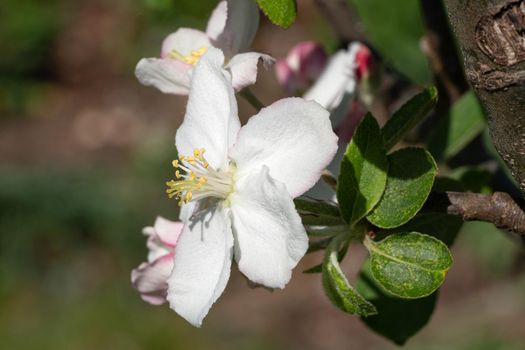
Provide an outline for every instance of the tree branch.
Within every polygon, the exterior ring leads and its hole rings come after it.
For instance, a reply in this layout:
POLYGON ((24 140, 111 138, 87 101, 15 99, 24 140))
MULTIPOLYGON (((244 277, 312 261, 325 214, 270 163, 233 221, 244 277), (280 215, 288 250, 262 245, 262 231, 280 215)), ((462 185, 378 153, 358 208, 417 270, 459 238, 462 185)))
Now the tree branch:
POLYGON ((467 80, 472 85, 487 113, 490 133, 496 149, 508 166, 525 193, 525 42, 522 37, 525 30, 525 0, 444 0, 451 24, 462 53, 467 80))
POLYGON ((429 199, 430 206, 443 208, 448 214, 460 216, 466 221, 475 220, 493 223, 496 227, 507 230, 525 238, 525 217, 524 206, 517 203, 509 194, 501 192, 496 192, 490 195, 476 193, 458 192, 446 192, 444 193, 433 193, 429 199))

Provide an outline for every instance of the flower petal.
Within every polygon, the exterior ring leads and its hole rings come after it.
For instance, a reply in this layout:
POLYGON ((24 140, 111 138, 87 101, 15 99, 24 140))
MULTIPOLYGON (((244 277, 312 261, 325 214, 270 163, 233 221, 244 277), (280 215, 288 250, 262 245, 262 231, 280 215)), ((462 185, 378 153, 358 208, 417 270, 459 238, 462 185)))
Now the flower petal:
POLYGON ((230 70, 232 77, 232 84, 235 90, 238 91, 247 86, 254 84, 257 78, 258 64, 261 59, 265 68, 268 69, 275 63, 275 59, 268 55, 254 52, 249 52, 247 53, 237 54, 229 61, 225 68, 230 70))
POLYGON ((176 245, 177 240, 182 230, 183 226, 183 222, 174 222, 158 216, 153 227, 146 227, 142 230, 144 235, 148 236, 147 246, 149 250, 148 257, 148 262, 152 263, 159 258, 173 251, 176 245))
MULTIPOLYGON (((309 80, 316 80, 323 71, 327 61, 327 54, 321 45, 315 42, 307 41, 305 42, 301 42, 292 49, 292 56, 297 55, 299 62, 299 73, 305 78, 309 80)), ((290 54, 287 58, 290 59, 290 54)))
POLYGON ((179 28, 176 32, 172 33, 165 38, 162 44, 161 53, 161 58, 166 58, 171 51, 175 50, 184 56, 190 55, 192 51, 205 47, 207 48, 211 46, 208 36, 203 32, 195 29, 187 28, 179 28))
POLYGON ((228 149, 234 144, 240 126, 240 122, 237 113, 237 105, 233 89, 229 77, 225 76, 222 66, 224 61, 224 57, 221 51, 215 48, 210 48, 207 53, 202 56, 193 72, 191 85, 185 118, 176 135, 176 143, 179 155, 192 155, 194 149, 202 148, 206 150, 205 156, 208 162, 216 169, 224 168, 228 165, 227 158, 228 149))
POLYGON ((275 65, 275 72, 278 83, 285 89, 288 94, 294 94, 300 90, 306 87, 307 82, 302 79, 296 72, 294 72, 285 59, 278 59, 275 65))
POLYGON ((219 4, 213 14, 208 25, 207 33, 211 40, 213 45, 223 50, 226 57, 231 58, 236 54, 247 50, 250 46, 256 34, 259 24, 259 10, 255 1, 237 0, 227 0, 226 11, 226 19, 221 31, 221 29, 224 13, 224 1, 219 4))
POLYGON ((333 110, 340 105, 345 94, 353 94, 356 86, 355 70, 355 54, 351 52, 340 50, 330 60, 326 68, 313 86, 302 96, 307 100, 314 100, 331 112, 333 110))
POLYGON ((172 309, 193 325, 199 327, 212 305, 222 293, 229 279, 231 263, 233 252, 233 239, 230 220, 227 212, 223 209, 217 207, 200 213, 198 218, 193 217, 192 221, 186 225, 178 242, 175 258, 175 267, 168 281, 168 300, 172 309))
POLYGON ((191 66, 181 62, 167 59, 147 58, 143 58, 138 63, 135 70, 135 74, 141 84, 148 86, 154 86, 162 92, 180 95, 187 95, 189 90, 190 82, 190 74, 191 66))
POLYGON ((237 191, 232 199, 231 205, 234 233, 236 238, 235 257, 241 272, 254 282, 272 288, 284 288, 290 279, 292 270, 304 255, 308 246, 308 239, 300 218, 296 210, 292 199, 286 190, 286 186, 270 177, 268 167, 264 166, 262 168, 239 180, 237 186, 237 191))
POLYGON ((131 281, 134 287, 140 293, 143 300, 151 304, 158 305, 162 304, 166 302, 167 280, 173 269, 173 254, 167 254, 150 263, 143 263, 136 269, 132 270, 131 277, 131 281))
POLYGON ((227 15, 228 5, 226 0, 224 0, 219 2, 219 3, 213 11, 208 21, 206 32, 207 36, 212 40, 216 40, 224 31, 227 19, 227 15))
POLYGON ((162 217, 158 216, 154 224, 154 228, 156 233, 162 242, 164 244, 172 247, 176 247, 175 246, 183 228, 183 222, 176 222, 168 220, 162 217))
POLYGON ((199 205, 199 201, 190 201, 189 203, 185 203, 182 207, 180 207, 179 215, 179 219, 183 222, 185 223, 192 217, 194 213, 197 209, 199 205))
POLYGON ((263 109, 249 120, 247 124, 240 130, 237 142, 230 155, 236 162, 239 178, 264 165, 268 166, 272 178, 285 184, 290 195, 295 198, 313 186, 319 178, 323 169, 327 166, 337 150, 337 136, 333 133, 329 118, 329 113, 318 104, 312 101, 308 102, 300 98, 288 98, 282 99, 263 109))

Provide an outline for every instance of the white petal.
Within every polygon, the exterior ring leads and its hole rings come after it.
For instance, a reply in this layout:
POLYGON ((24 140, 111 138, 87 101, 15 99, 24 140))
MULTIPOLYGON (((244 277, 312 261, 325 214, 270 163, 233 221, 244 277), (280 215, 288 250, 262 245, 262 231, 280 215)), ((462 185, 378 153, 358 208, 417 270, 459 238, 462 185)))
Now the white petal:
POLYGON ((142 58, 138 63, 135 70, 135 74, 141 84, 148 86, 154 86, 162 92, 180 95, 187 95, 189 90, 190 82, 190 72, 193 67, 178 61, 168 59, 146 58, 142 58))
POLYGON ((244 51, 248 49, 253 41, 259 25, 259 10, 255 1, 239 0, 227 0, 226 12, 226 20, 224 24, 224 6, 222 2, 218 5, 212 16, 208 25, 207 32, 214 46, 222 49, 225 53, 226 57, 231 58, 236 54, 244 51))
POLYGON ((190 55, 192 51, 197 50, 204 47, 208 48, 211 44, 207 34, 201 31, 189 28, 180 28, 175 32, 167 36, 162 43, 161 53, 161 57, 165 59, 172 50, 175 50, 184 56, 190 55))
POLYGON ((300 218, 294 206, 293 200, 287 192, 285 186, 269 176, 268 168, 264 166, 259 170, 238 181, 237 190, 232 199, 231 205, 234 233, 236 238, 235 255, 240 271, 248 277, 253 282, 272 288, 284 288, 290 279, 292 270, 304 255, 308 246, 308 239, 300 218))
POLYGON ((231 158, 236 161, 238 177, 248 173, 266 164, 269 168, 271 177, 285 184, 290 195, 295 198, 313 186, 319 178, 323 169, 329 164, 337 149, 337 136, 333 133, 329 118, 329 113, 318 104, 312 101, 308 102, 300 98, 288 98, 282 99, 263 109, 249 120, 247 124, 240 130, 237 142, 231 153, 231 158))
POLYGON ((356 86, 355 80, 356 80, 354 71, 355 67, 354 59, 356 53, 340 50, 331 58, 327 66, 317 81, 303 96, 306 100, 314 100, 331 112, 334 109, 340 105, 345 94, 353 94, 356 86))
POLYGON ((199 203, 198 201, 190 201, 189 203, 185 203, 181 208, 180 206, 179 218, 182 222, 186 222, 191 218, 198 207, 199 203))
POLYGON ((202 56, 193 72, 192 79, 192 85, 190 90, 186 113, 184 120, 176 135, 176 143, 179 155, 192 155, 194 149, 202 148, 206 150, 205 156, 208 162, 216 169, 227 167, 227 152, 236 140, 236 136, 240 127, 240 123, 237 113, 237 106, 233 89, 230 80, 224 73, 222 66, 224 62, 224 57, 221 51, 211 47, 207 53, 202 56))
POLYGON ((200 213, 198 219, 194 218, 185 227, 178 242, 175 257, 173 273, 168 280, 168 300, 171 308, 193 325, 199 327, 212 305, 223 292, 229 278, 233 248, 233 240, 230 220, 227 212, 222 209, 217 208, 200 213))
POLYGON ((223 32, 226 24, 227 18, 227 13, 228 5, 226 0, 224 0, 219 2, 219 3, 213 11, 211 15, 207 25, 206 32, 207 36, 212 40, 216 40, 223 32))
POLYGON ((256 83, 259 60, 262 60, 265 68, 268 69, 275 63, 275 59, 268 55, 254 52, 249 52, 247 53, 237 54, 229 61, 225 68, 230 70, 232 77, 232 84, 235 90, 238 91, 245 87, 256 83))

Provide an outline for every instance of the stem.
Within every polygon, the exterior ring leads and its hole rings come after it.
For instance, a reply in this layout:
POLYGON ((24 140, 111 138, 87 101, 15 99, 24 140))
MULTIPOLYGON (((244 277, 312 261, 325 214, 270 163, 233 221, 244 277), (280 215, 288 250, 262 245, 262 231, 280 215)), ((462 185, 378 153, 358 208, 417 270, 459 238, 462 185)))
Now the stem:
POLYGON ((499 228, 507 230, 525 238, 525 214, 523 204, 516 201, 509 194, 501 192, 496 192, 490 195, 476 193, 458 192, 447 192, 445 193, 433 193, 429 198, 426 205, 428 209, 436 209, 447 212, 449 214, 462 217, 464 221, 477 220, 492 223, 499 228))
POLYGON ((365 237, 363 241, 363 244, 369 252, 370 252, 376 249, 375 245, 376 243, 367 235, 365 235, 365 237))
POLYGON ((324 170, 322 173, 321 178, 334 192, 337 192, 337 180, 333 174, 329 171, 328 170, 324 170))
POLYGON ((262 103, 260 101, 251 91, 248 87, 239 92, 239 94, 249 103, 258 111, 259 111, 266 106, 262 103))

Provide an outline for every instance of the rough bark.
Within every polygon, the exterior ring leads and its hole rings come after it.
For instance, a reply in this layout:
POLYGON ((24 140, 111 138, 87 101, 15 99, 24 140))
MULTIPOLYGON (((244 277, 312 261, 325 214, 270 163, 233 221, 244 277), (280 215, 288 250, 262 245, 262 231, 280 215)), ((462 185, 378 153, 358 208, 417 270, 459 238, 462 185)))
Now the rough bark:
POLYGON ((525 214, 520 206, 506 193, 500 192, 496 192, 491 195, 487 195, 475 193, 453 192, 447 192, 447 196, 451 204, 446 208, 449 214, 461 216, 465 220, 480 220, 493 223, 496 227, 504 229, 525 237, 525 214))
POLYGON ((508 166, 525 193, 525 0, 444 0, 453 30, 457 39, 463 58, 464 67, 468 81, 472 85, 487 113, 490 133, 496 149, 508 166))
POLYGON ((449 214, 459 216, 466 221, 474 220, 492 223, 497 227, 514 233, 525 238, 525 215, 523 201, 516 200, 506 193, 500 192, 496 192, 492 194, 487 194, 460 192, 447 192, 443 193, 432 193, 426 204, 426 210, 445 212, 449 214))

